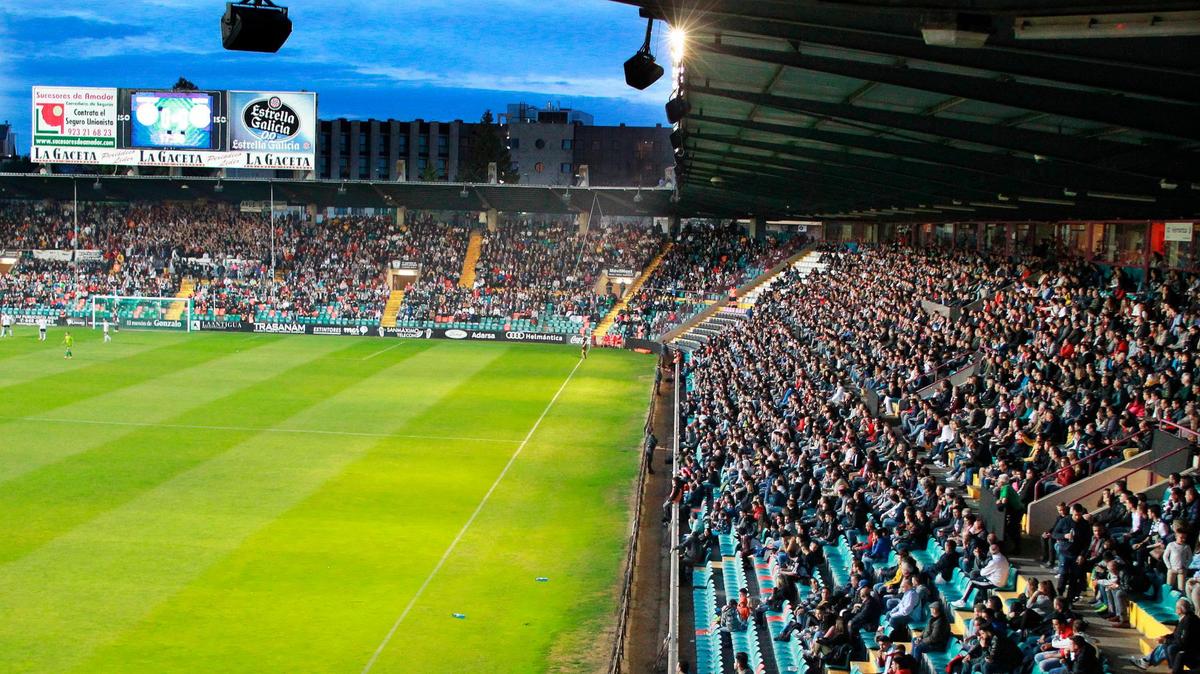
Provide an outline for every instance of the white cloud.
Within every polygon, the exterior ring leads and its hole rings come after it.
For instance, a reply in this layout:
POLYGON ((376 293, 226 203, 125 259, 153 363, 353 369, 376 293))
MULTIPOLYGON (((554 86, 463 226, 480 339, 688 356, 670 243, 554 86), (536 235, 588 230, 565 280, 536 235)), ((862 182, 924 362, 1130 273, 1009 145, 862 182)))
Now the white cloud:
POLYGON ((219 44, 215 45, 172 38, 168 35, 147 33, 146 34, 99 38, 72 38, 61 42, 51 51, 28 50, 29 58, 38 60, 52 58, 72 60, 85 60, 118 56, 140 58, 153 58, 162 54, 220 54, 219 44))

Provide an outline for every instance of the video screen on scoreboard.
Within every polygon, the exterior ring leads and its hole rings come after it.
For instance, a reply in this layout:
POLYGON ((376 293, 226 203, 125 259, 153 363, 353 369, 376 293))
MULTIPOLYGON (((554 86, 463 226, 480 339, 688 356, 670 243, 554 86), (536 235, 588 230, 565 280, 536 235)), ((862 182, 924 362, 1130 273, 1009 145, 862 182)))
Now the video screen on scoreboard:
POLYGON ((180 148, 204 150, 218 149, 218 135, 214 128, 214 117, 217 103, 216 94, 208 92, 184 91, 132 91, 129 100, 129 146, 136 148, 180 148))

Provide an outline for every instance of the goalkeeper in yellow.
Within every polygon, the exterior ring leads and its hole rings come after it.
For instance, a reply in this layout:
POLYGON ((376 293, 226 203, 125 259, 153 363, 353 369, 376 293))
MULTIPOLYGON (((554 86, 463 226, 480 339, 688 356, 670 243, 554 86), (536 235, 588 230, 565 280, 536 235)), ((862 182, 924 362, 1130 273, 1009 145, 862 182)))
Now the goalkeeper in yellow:
POLYGON ((74 340, 68 331, 64 336, 62 343, 65 349, 64 359, 73 359, 72 349, 74 340))

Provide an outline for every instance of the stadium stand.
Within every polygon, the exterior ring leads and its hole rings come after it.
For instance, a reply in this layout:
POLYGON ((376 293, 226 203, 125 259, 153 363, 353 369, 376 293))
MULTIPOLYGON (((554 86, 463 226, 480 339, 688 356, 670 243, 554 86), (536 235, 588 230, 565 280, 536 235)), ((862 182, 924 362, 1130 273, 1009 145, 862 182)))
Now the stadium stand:
POLYGON ((1013 565, 1025 507, 1051 482, 1080 479, 1063 468, 1096 475, 1123 458, 1152 450, 1127 438, 1167 431, 1182 435, 1188 466, 1195 455, 1196 401, 1197 279, 1161 274, 1137 285, 1118 271, 1070 258, 998 258, 895 247, 826 246, 818 266, 805 259, 775 278, 748 310, 722 314, 727 326, 685 346, 680 499, 694 515, 680 553, 687 564, 710 565, 718 595, 695 609, 697 634, 708 627, 705 609, 722 606, 743 589, 754 594, 766 620, 748 627, 754 634, 715 643, 709 630, 703 648, 729 662, 740 651, 769 671, 888 671, 888 665, 939 673, 968 655, 995 671, 1077 671, 1101 671, 1116 666, 1095 634, 1109 627, 1137 629, 1150 665, 1174 657, 1194 663, 1196 654, 1175 629, 1181 618, 1190 627, 1200 583, 1193 551, 1200 519, 1194 478, 1175 474, 1152 499, 1114 478, 1098 511, 1081 502, 1047 532, 1043 562, 1057 564, 1055 577, 1035 564, 1013 565), (1091 586, 1101 614, 1072 603, 1091 586), (950 638, 929 614, 935 601, 949 619, 950 638), (807 577, 830 593, 801 594, 807 577), (786 638, 799 652, 759 645, 786 638))

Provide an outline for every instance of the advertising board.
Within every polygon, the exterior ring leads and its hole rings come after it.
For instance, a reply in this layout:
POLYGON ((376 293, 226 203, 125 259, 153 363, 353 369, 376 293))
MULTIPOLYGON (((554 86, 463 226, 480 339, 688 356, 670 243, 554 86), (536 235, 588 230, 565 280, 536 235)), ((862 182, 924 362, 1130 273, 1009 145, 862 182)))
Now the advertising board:
POLYGON ((30 158, 36 163, 105 164, 111 165, 313 170, 315 163, 317 122, 316 93, 300 92, 198 91, 34 86, 33 91, 33 129, 30 158))

